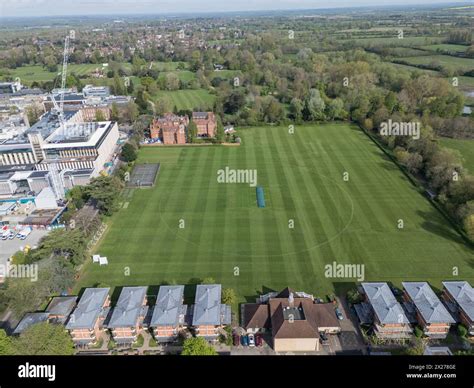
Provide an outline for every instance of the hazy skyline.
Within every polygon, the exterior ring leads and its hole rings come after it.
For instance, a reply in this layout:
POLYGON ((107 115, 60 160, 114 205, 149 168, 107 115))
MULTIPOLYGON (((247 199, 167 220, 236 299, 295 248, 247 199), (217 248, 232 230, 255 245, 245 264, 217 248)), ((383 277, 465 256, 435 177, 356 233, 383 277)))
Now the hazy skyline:
POLYGON ((318 0, 265 0, 237 1, 231 2, 220 0, 145 0, 137 1, 125 0, 0 0, 0 16, 16 17, 21 16, 48 16, 71 15, 95 15, 118 14, 152 14, 202 12, 256 11, 265 10, 305 9, 334 8, 365 6, 402 5, 431 5, 451 3, 467 3, 466 0, 455 0, 451 1, 441 0, 363 0, 334 0, 330 2, 318 0))

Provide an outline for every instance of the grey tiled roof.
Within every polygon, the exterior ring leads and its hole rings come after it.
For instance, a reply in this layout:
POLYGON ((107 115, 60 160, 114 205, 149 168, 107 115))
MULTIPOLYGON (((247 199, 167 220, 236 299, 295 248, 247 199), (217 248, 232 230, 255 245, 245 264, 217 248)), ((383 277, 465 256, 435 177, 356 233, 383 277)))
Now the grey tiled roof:
POLYGON ((182 311, 184 290, 184 286, 180 285, 176 285, 174 286, 161 286, 158 293, 156 304, 154 307, 153 315, 150 324, 151 327, 162 326, 174 326, 178 325, 182 311))
POLYGON ((469 318, 474 321, 474 290, 472 286, 466 281, 446 281, 442 283, 458 304, 469 318))
POLYGON ((193 326, 202 325, 214 325, 216 326, 221 324, 221 285, 214 284, 212 285, 198 285, 196 291, 195 303, 193 311, 193 318, 192 322, 193 326))
POLYGON ((107 325, 108 328, 128 327, 132 327, 136 325, 142 311, 143 302, 147 291, 147 287, 124 287, 122 290, 116 305, 113 310, 110 320, 107 325))
POLYGON ((453 318, 430 287, 427 282, 403 282, 402 284, 406 292, 423 318, 428 323, 455 323, 453 318))
POLYGON ((87 288, 84 292, 76 308, 69 318, 66 328, 70 330, 77 329, 92 329, 101 313, 102 313, 102 307, 104 304, 108 295, 110 288, 87 288))
POLYGON ((53 297, 45 311, 52 315, 67 316, 71 313, 75 306, 77 298, 76 296, 59 296, 57 297, 53 297))
POLYGON ((18 324, 13 332, 13 334, 20 334, 31 326, 35 324, 47 321, 48 317, 49 317, 49 313, 45 313, 40 312, 36 313, 27 313, 21 320, 18 324))
POLYGON ((362 286, 374 311, 374 312, 381 324, 408 324, 409 322, 400 304, 396 299, 387 283, 378 283, 374 282, 372 283, 362 283, 362 286))

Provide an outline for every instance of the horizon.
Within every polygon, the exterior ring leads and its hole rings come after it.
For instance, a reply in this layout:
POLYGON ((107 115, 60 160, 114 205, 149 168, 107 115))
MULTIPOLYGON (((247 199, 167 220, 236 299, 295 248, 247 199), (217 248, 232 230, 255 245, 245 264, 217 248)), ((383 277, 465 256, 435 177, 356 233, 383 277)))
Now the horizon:
POLYGON ((305 0, 260 0, 240 2, 236 4, 224 4, 218 0, 204 0, 198 3, 193 0, 183 0, 178 8, 171 0, 144 0, 136 3, 129 0, 106 0, 102 1, 92 0, 20 0, 16 2, 11 2, 0 0, 0 18, 25 18, 99 16, 167 16, 197 14, 201 15, 235 13, 242 12, 247 13, 256 12, 311 11, 336 10, 364 8, 405 7, 411 7, 415 8, 430 7, 472 5, 464 0, 420 0, 413 4, 413 0, 395 0, 382 4, 376 0, 362 0, 355 2, 348 0, 335 0, 329 8, 323 1, 305 0), (150 7, 163 8, 154 10, 150 13, 150 7), (41 11, 37 12, 40 5, 41 11), (250 3, 247 7, 244 3, 250 3), (108 8, 114 7, 113 11, 108 8), (203 11, 203 7, 208 9, 203 11), (92 6, 95 10, 91 11, 92 6))

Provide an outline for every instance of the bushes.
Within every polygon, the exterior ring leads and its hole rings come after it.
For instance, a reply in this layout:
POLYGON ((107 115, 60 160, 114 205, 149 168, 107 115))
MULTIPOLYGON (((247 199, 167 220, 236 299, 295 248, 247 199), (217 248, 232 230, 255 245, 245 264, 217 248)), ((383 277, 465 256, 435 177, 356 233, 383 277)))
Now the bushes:
POLYGON ((418 326, 415 326, 414 331, 415 336, 418 338, 422 338, 424 333, 423 334, 423 330, 418 326))
POLYGON ((465 338, 467 337, 468 330, 467 329, 464 325, 460 324, 459 324, 457 328, 457 332, 460 337, 465 338))
POLYGON ((122 148, 121 155, 121 159, 126 162, 129 163, 135 161, 137 158, 137 149, 130 143, 125 143, 123 147, 122 148))

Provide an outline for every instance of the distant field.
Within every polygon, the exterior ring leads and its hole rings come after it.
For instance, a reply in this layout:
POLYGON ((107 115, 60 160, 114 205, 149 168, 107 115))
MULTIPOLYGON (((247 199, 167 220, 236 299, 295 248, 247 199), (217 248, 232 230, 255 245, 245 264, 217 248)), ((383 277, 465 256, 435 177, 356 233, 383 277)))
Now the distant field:
POLYGON ((454 149, 459 151, 464 159, 463 162, 464 167, 468 169, 471 174, 474 174, 474 140, 468 139, 457 139, 442 138, 440 141, 442 145, 448 148, 454 149))
POLYGON ((125 189, 122 200, 123 206, 110 220, 110 226, 96 252, 108 257, 109 266, 86 265, 76 288, 102 283, 112 286, 135 285, 158 285, 164 283, 195 283, 206 276, 236 290, 240 301, 253 300, 257 293, 269 289, 277 290, 287 286, 321 296, 353 286, 353 279, 326 278, 324 265, 334 263, 365 264, 365 281, 390 281, 397 285, 402 281, 426 280, 439 289, 443 280, 452 279, 453 267, 458 267, 462 279, 474 281, 474 252, 466 246, 448 223, 410 183, 395 165, 356 127, 344 123, 296 127, 296 134, 290 135, 286 127, 258 127, 239 130, 244 143, 239 147, 212 146, 202 147, 150 147, 140 149, 139 162, 160 162, 161 169, 156 186, 151 189, 125 189), (255 189, 247 184, 217 183, 217 171, 227 166, 232 169, 256 169, 258 184, 264 188, 266 208, 257 208, 255 189), (404 229, 397 229, 398 219, 404 220, 404 229), (343 174, 347 170, 350 180, 343 182, 343 174))
POLYGON ((413 65, 420 65, 433 66, 441 65, 442 67, 452 71, 456 71, 463 72, 474 70, 474 59, 468 58, 462 58, 445 55, 431 55, 427 56, 403 57, 397 59, 413 65))
POLYGON ((180 70, 176 71, 164 71, 160 73, 160 78, 162 78, 166 77, 167 74, 172 73, 176 74, 181 81, 191 81, 191 80, 196 78, 196 74, 190 71, 186 70, 180 70))
POLYGON ((211 74, 210 79, 212 79, 218 77, 222 78, 223 79, 230 79, 241 74, 241 71, 239 70, 221 70, 219 71, 213 71, 212 76, 211 74))
POLYGON ((432 51, 437 51, 453 53, 464 53, 468 48, 468 46, 453 44, 433 44, 435 45, 430 45, 419 47, 422 49, 432 51))
MULTIPOLYGON (((33 66, 25 66, 14 69, 9 71, 13 77, 19 77, 23 81, 29 82, 38 81, 49 81, 54 79, 61 71, 61 66, 58 67, 58 72, 50 72, 39 65, 35 65, 33 66)), ((103 66, 101 64, 97 65, 98 64, 70 64, 68 67, 68 74, 74 73, 77 75, 86 75, 92 72, 97 68, 101 68, 103 66)))
MULTIPOLYGON (((449 81, 452 81, 452 77, 446 77, 438 71, 434 70, 424 69, 413 66, 402 64, 395 63, 391 63, 393 66, 410 71, 420 72, 421 73, 436 77, 440 77, 445 78, 449 81)), ((474 77, 466 76, 458 76, 459 88, 462 89, 470 89, 474 88, 474 77)))
POLYGON ((184 66, 184 68, 187 68, 187 63, 185 62, 153 62, 153 68, 159 71, 175 71, 178 67, 180 64, 184 66))
POLYGON ((441 42, 443 38, 434 37, 414 36, 404 36, 402 40, 398 38, 398 32, 394 31, 393 37, 373 37, 350 39, 345 39, 341 41, 354 41, 357 46, 367 47, 374 46, 399 46, 420 46, 427 45, 436 44, 441 42))
POLYGON ((175 105, 179 110, 183 109, 192 110, 195 108, 212 109, 215 100, 215 96, 211 95, 207 90, 201 89, 195 90, 188 90, 166 91, 160 91, 153 96, 156 99, 160 98, 164 98, 168 100, 172 109, 175 105))

